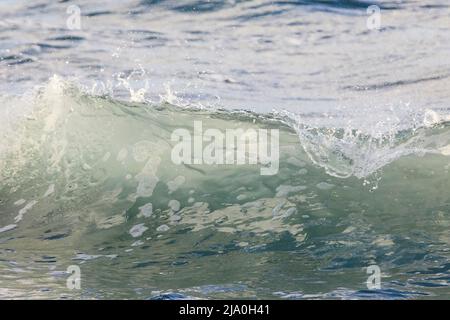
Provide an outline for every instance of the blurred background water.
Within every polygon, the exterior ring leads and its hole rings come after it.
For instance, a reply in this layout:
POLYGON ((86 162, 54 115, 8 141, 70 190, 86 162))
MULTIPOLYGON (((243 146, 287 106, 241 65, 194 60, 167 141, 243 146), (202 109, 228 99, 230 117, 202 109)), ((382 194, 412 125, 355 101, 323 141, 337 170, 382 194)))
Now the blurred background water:
POLYGON ((339 105, 358 106, 409 103, 418 107, 445 107, 447 102, 450 69, 448 62, 450 21, 448 3, 441 0, 415 1, 370 1, 348 0, 313 1, 308 0, 288 1, 94 1, 4 1, 0 3, 1 21, 1 90, 20 93, 26 88, 42 83, 54 74, 75 78, 90 87, 97 81, 113 81, 119 73, 125 78, 134 72, 132 79, 136 88, 145 88, 144 78, 148 80, 148 99, 156 99, 169 86, 181 97, 189 101, 216 104, 229 108, 248 108, 263 112, 274 109, 303 110, 321 112, 335 109, 339 105), (374 4, 381 8, 381 31, 367 29, 367 7, 374 4), (71 16, 66 11, 70 5, 79 5, 81 16, 81 30, 67 30, 67 19, 71 16))

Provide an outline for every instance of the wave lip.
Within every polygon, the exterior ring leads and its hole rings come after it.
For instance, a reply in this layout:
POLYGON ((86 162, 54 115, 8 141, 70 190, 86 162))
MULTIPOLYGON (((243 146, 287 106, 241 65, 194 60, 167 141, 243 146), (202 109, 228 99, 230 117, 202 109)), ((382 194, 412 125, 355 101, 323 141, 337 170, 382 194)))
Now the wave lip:
MULTIPOLYGON (((48 149, 50 142, 45 140, 52 136, 52 143, 61 144, 68 143, 63 138, 69 134, 70 126, 77 126, 74 119, 87 118, 93 128, 86 128, 86 135, 97 136, 95 130, 105 130, 103 120, 114 122, 123 114, 130 122, 121 125, 124 135, 130 134, 132 123, 143 117, 147 119, 147 130, 151 131, 159 128, 168 131, 155 119, 163 108, 173 117, 169 127, 176 131, 175 124, 183 130, 196 122, 194 118, 189 124, 184 118, 206 115, 210 118, 224 119, 221 123, 211 121, 211 127, 224 131, 234 128, 239 121, 261 121, 275 128, 281 128, 286 131, 295 131, 298 137, 298 155, 303 151, 313 165, 323 168, 328 175, 344 178, 354 176, 360 178, 367 177, 400 158, 413 155, 435 154, 448 155, 449 151, 448 130, 450 115, 442 114, 432 110, 427 110, 421 115, 413 114, 414 121, 402 123, 402 117, 390 122, 383 119, 377 122, 364 124, 354 127, 350 125, 334 127, 332 123, 308 122, 307 116, 285 112, 270 114, 258 114, 241 110, 229 111, 218 109, 199 109, 194 106, 184 105, 180 108, 171 104, 178 103, 178 99, 171 91, 166 95, 168 103, 163 100, 160 104, 145 105, 144 100, 135 96, 145 96, 142 90, 130 91, 130 102, 117 101, 107 97, 90 96, 82 91, 73 83, 66 81, 56 75, 35 93, 24 98, 3 98, 4 103, 10 106, 2 110, 6 123, 2 130, 6 140, 0 150, 0 164, 5 161, 6 154, 21 146, 25 140, 34 139, 30 144, 38 145, 43 143, 48 149), (27 126, 26 121, 33 122, 32 126, 27 126)), ((159 147, 152 141, 147 143, 142 144, 150 149, 159 147)), ((96 147, 87 142, 87 146, 95 149, 96 147)), ((163 143, 171 143, 168 137, 163 143)))

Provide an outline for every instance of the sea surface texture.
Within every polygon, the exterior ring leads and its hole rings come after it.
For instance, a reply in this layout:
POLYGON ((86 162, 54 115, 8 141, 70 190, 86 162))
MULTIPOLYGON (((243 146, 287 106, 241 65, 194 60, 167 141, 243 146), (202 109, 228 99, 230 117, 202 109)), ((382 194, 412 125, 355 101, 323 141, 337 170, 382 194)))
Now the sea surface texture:
POLYGON ((80 1, 2 0, 0 10, 0 298, 139 299, 450 299, 450 2, 442 0, 364 1, 353 0, 229 1, 198 0, 80 1), (193 133, 198 122, 206 129, 231 129, 279 131, 279 163, 276 175, 261 175, 261 166, 250 164, 239 165, 177 164, 173 162, 173 132, 180 129, 193 133))

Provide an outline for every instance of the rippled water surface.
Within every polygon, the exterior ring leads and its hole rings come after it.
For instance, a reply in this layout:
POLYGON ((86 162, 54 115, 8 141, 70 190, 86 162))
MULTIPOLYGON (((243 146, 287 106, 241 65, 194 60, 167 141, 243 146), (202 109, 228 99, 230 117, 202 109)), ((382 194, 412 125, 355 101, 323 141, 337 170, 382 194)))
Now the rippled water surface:
POLYGON ((450 299, 450 93, 450 10, 448 0, 361 1, 356 0, 240 1, 18 1, 0 1, 0 261, 0 298, 156 298, 343 299, 450 299), (193 130, 194 121, 201 121, 204 128, 279 129, 280 138, 279 173, 271 176, 261 175, 259 166, 175 165, 171 160, 172 132, 179 128, 193 130), (381 30, 368 30, 366 9, 373 4, 381 9, 381 30), (381 289, 368 290, 366 268, 375 265, 381 270, 381 289), (81 270, 81 290, 67 288, 69 265, 81 270), (80 8, 80 30, 70 30, 67 25, 71 4, 80 8))

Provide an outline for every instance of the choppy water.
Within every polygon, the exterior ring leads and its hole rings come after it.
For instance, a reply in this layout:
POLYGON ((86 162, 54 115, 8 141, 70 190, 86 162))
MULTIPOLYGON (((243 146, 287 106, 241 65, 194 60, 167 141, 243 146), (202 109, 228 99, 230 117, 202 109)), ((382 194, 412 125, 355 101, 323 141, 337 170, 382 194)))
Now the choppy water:
POLYGON ((367 1, 189 1, 136 1, 90 2, 4 1, 0 3, 0 137, 0 298, 287 298, 450 298, 450 177, 449 46, 450 11, 446 1, 381 1, 381 31, 367 30, 367 1), (279 174, 263 177, 258 166, 175 165, 171 160, 171 133, 178 128, 192 129, 194 121, 202 121, 204 127, 225 130, 229 128, 277 129, 281 132, 279 174), (377 264, 382 272, 381 289, 368 291, 366 267, 377 264), (68 30, 66 9, 73 3, 81 8, 81 30, 68 30), (67 289, 67 268, 73 264, 81 268, 81 290, 67 289))

